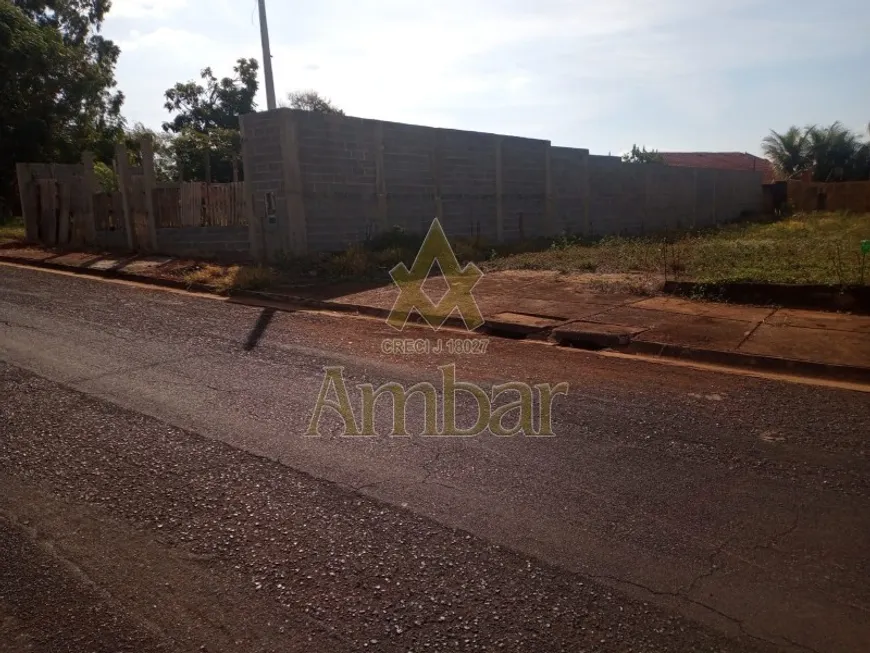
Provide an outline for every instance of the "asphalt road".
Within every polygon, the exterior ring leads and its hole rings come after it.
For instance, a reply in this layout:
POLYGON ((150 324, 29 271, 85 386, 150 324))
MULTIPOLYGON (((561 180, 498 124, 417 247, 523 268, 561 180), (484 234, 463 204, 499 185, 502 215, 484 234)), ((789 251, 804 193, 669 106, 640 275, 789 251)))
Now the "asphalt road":
MULTIPOLYGON (((238 640, 241 650, 471 650, 760 650, 862 651, 870 649, 870 515, 867 436, 870 431, 870 394, 621 359, 524 342, 493 340, 485 356, 399 356, 382 354, 381 340, 396 334, 381 322, 351 317, 279 312, 206 298, 0 265, 1 495, 0 642, 5 629, 40 652, 54 650, 45 620, 66 624, 83 641, 112 631, 135 650, 226 650, 238 640), (325 421, 322 438, 303 437, 327 366, 342 365, 347 384, 436 380, 437 366, 452 359, 462 380, 570 382, 570 395, 555 401, 554 437, 341 438, 336 421, 325 421), (20 586, 36 575, 32 587, 65 586, 44 609, 20 586), (97 615, 90 630, 70 606, 97 615)), ((376 424, 384 432, 386 414, 379 412, 376 424)))

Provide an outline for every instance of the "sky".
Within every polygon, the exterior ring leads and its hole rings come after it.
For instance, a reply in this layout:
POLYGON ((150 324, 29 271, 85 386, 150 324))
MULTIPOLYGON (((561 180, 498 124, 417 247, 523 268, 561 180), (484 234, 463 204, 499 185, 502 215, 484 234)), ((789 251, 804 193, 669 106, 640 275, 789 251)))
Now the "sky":
MULTIPOLYGON (((634 143, 663 151, 743 151, 760 154, 760 141, 772 128, 781 131, 792 125, 842 123, 866 135, 870 114, 870 7, 868 0, 725 0, 305 0, 266 0, 275 84, 279 100, 292 90, 313 89, 326 96, 349 115, 433 126, 547 139, 555 145, 589 148, 593 154, 623 153, 634 143)), ((141 122, 156 129, 171 116, 163 109, 163 93, 176 82, 199 78, 199 71, 209 65, 219 77, 231 74, 234 61, 242 56, 262 59, 256 0, 114 0, 102 31, 122 47, 115 77, 126 96, 124 111, 129 123, 141 122)), ((266 105, 261 67, 258 105, 262 111, 266 105)))

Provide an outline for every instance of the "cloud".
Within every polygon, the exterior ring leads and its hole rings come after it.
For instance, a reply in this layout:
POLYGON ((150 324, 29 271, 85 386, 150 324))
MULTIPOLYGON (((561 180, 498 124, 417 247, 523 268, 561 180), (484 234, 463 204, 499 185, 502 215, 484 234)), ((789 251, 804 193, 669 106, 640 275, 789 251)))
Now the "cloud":
MULTIPOLYGON (((727 122, 729 129, 745 118, 740 112, 768 85, 799 74, 809 63, 870 59, 870 8, 859 0, 843 0, 836 12, 808 0, 656 0, 536 0, 441 0, 437 3, 409 3, 405 0, 321 0, 317 3, 268 3, 275 83, 279 94, 311 87, 330 97, 350 114, 393 120, 549 137, 557 142, 580 145, 611 138, 617 130, 671 138, 678 130, 714 133, 727 122), (756 78, 755 87, 740 81, 744 78, 756 78)), ((188 0, 189 5, 159 25, 134 25, 143 33, 122 37, 122 65, 144 76, 162 75, 161 88, 196 75, 199 69, 210 64, 218 75, 226 74, 239 56, 261 57, 255 4, 188 0)), ((111 14, 169 11, 169 0, 117 0, 111 14)), ((801 79, 793 83, 811 93, 812 81, 801 79)), ((623 137, 612 149, 629 145, 633 136, 623 137)), ((850 103, 867 98, 849 92, 850 103)), ((846 114, 831 106, 832 118, 846 114)))
POLYGON ((110 11, 112 18, 131 18, 135 19, 146 18, 166 18, 182 9, 186 4, 186 0, 114 0, 110 11))
POLYGON ((207 35, 182 28, 160 27, 144 34, 137 30, 131 30, 126 37, 117 40, 122 52, 121 66, 134 67, 146 76, 154 76, 149 71, 149 67, 156 69, 168 64, 182 75, 173 81, 180 81, 198 74, 200 69, 210 65, 218 71, 222 71, 224 66, 231 65, 235 59, 225 45, 207 35))

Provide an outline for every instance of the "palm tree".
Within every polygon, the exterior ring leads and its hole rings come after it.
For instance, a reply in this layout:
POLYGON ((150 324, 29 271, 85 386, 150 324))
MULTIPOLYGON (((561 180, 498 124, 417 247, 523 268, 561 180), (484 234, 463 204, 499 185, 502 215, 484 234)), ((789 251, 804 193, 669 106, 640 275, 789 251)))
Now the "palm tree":
POLYGON ((793 125, 784 133, 779 133, 773 130, 762 140, 762 148, 765 155, 772 163, 779 177, 785 179, 792 179, 812 166, 807 132, 793 125))
POLYGON ((856 172, 854 168, 861 151, 863 145, 856 134, 842 125, 838 120, 826 127, 811 126, 806 128, 806 133, 813 164, 813 178, 817 181, 842 181, 853 177, 856 172))

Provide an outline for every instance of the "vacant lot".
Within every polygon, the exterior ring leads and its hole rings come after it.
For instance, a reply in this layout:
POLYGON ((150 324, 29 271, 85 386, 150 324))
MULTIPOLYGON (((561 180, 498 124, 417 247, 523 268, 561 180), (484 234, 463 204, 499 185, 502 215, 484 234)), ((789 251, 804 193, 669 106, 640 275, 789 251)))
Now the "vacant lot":
MULTIPOLYGON (((862 253, 862 241, 870 241, 870 214, 818 213, 797 215, 782 219, 740 223, 702 232, 672 234, 666 237, 583 239, 570 236, 499 246, 465 240, 453 241, 454 249, 461 263, 473 261, 486 271, 507 270, 548 270, 581 275, 601 289, 656 289, 663 280, 682 280, 706 283, 743 282, 805 283, 834 285, 870 284, 870 253, 862 253)), ((341 252, 300 258, 288 258, 269 268, 189 261, 173 267, 170 276, 180 276, 188 282, 206 284, 223 291, 242 288, 255 289, 285 285, 308 285, 337 280, 376 280, 390 285, 389 270, 401 261, 410 267, 421 244, 421 236, 391 231, 366 244, 353 245, 341 252)), ((24 238, 23 224, 19 221, 0 224, 0 243, 24 238)))
POLYGON ((701 233, 686 233, 666 238, 608 238, 594 242, 577 241, 567 237, 558 239, 547 249, 494 257, 485 264, 488 269, 536 269, 568 272, 633 273, 656 275, 662 278, 711 282, 746 281, 788 283, 849 284, 870 283, 870 254, 862 254, 861 240, 870 240, 870 214, 822 213, 818 214, 802 214, 774 221, 736 224, 701 233))
MULTIPOLYGON (((870 283, 870 255, 862 253, 862 241, 870 240, 870 214, 816 213, 729 225, 716 229, 642 238, 611 237, 594 240, 563 236, 551 240, 520 243, 501 247, 466 241, 454 241, 454 248, 461 262, 474 261, 485 270, 553 270, 572 274, 585 273, 603 280, 624 275, 644 285, 654 285, 663 280, 689 280, 707 283, 744 281, 749 282, 806 283, 838 285, 870 283)), ((282 273, 306 271, 322 278, 387 278, 387 271, 400 260, 410 265, 420 244, 419 238, 408 235, 391 234, 368 246, 354 246, 343 252, 291 263, 283 268, 282 273)))

